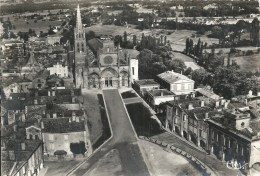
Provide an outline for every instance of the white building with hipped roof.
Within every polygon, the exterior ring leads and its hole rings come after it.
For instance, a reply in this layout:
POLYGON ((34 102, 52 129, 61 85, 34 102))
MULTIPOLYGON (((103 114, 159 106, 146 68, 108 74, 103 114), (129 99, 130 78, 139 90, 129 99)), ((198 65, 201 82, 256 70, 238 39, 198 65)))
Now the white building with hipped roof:
POLYGON ((156 80, 161 86, 163 88, 167 89, 177 95, 185 94, 189 94, 193 92, 194 92, 194 81, 189 78, 186 76, 179 73, 173 72, 175 71, 167 71, 158 75, 157 74, 156 80))

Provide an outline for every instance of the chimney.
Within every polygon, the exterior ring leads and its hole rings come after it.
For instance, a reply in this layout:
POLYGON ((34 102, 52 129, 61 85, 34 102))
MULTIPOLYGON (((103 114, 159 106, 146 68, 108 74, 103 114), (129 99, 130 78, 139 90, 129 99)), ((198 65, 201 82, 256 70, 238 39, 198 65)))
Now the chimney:
POLYGON ((201 103, 201 107, 204 107, 204 101, 202 99, 201 103))
POLYGON ((38 100, 36 99, 34 99, 34 105, 37 105, 38 104, 38 100))
POLYGON ((247 98, 246 97, 245 102, 246 106, 248 102, 247 98))
POLYGON ((253 91, 249 90, 248 96, 252 96, 252 92, 253 91))
POLYGON ((71 123, 71 118, 69 118, 69 123, 71 123))
POLYGON ((208 118, 208 112, 205 113, 205 118, 208 118))
POLYGON ((217 102, 215 104, 217 109, 219 106, 219 101, 215 101, 217 102))
POLYGON ((13 127, 14 132, 17 132, 17 126, 16 123, 13 127))
POLYGON ((228 105, 228 102, 225 102, 224 105, 224 109, 227 109, 228 105))
POLYGON ((21 145, 21 150, 25 150, 26 147, 24 142, 22 142, 21 145))
POLYGON ((48 112, 46 115, 47 118, 50 118, 50 114, 48 112))
POLYGON ((44 129, 44 124, 42 120, 41 125, 41 129, 44 129))
POLYGON ((57 118, 57 113, 53 113, 53 118, 57 118))
POLYGON ((72 97, 72 103, 75 103, 75 97, 72 97))
POLYGON ((48 96, 51 96, 51 93, 49 89, 48 92, 48 96))
POLYGON ((163 96, 164 95, 162 90, 161 92, 161 96, 163 96))
POLYGON ((225 100, 223 98, 221 101, 221 105, 223 106, 225 102, 225 100))
POLYGON ((55 94, 55 90, 52 91, 52 96, 57 96, 55 94))
POLYGON ((76 117, 76 122, 79 122, 79 117, 76 117))
POLYGON ((258 93, 257 91, 257 96, 260 96, 260 90, 258 93))
POLYGON ((193 109, 193 105, 190 103, 188 106, 188 110, 192 110, 193 109))

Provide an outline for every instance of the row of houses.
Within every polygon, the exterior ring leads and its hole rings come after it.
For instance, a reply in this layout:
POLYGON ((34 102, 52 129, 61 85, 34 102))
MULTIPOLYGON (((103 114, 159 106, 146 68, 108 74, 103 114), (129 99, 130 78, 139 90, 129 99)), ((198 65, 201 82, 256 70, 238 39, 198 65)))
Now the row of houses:
POLYGON ((155 79, 141 80, 135 81, 133 87, 136 91, 157 113, 163 127, 168 131, 176 134, 182 137, 189 142, 205 150, 210 154, 214 155, 219 159, 226 162, 230 161, 238 163, 242 166, 247 165, 251 168, 255 163, 259 163, 260 153, 260 90, 254 96, 251 90, 247 95, 241 95, 230 100, 226 100, 216 94, 210 89, 205 87, 194 89, 194 82, 185 76, 171 71, 167 71, 158 75, 155 79))
POLYGON ((88 118, 85 111, 82 107, 81 89, 71 89, 41 90, 36 89, 31 91, 28 93, 11 93, 12 99, 7 99, 3 100, 1 106, 3 115, 1 115, 1 148, 6 157, 1 158, 5 166, 1 169, 4 171, 4 175, 21 175, 25 174, 30 175, 37 174, 43 166, 43 160, 55 160, 72 158, 78 155, 90 155, 92 152, 92 146, 89 133, 88 118))

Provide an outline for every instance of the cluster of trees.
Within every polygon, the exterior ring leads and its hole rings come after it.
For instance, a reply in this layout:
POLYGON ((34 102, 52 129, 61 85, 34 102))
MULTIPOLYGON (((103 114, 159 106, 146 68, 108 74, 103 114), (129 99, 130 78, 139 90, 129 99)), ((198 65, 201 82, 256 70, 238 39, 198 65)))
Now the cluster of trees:
POLYGON ((173 59, 173 56, 171 52, 171 48, 168 46, 159 46, 154 52, 148 49, 144 49, 140 52, 139 59, 139 75, 140 79, 153 79, 156 75, 168 70, 173 70, 180 73, 185 71, 186 67, 183 61, 178 59, 173 59))
POLYGON ((205 43, 201 42, 200 37, 199 39, 197 43, 198 44, 194 44, 193 40, 191 38, 187 38, 186 41, 186 47, 184 52, 188 55, 195 55, 197 57, 201 57, 203 52, 203 49, 207 47, 207 43, 203 44, 205 43))
MULTIPOLYGON (((157 38, 149 35, 150 36, 145 36, 143 32, 142 34, 141 40, 138 44, 136 48, 140 51, 144 49, 148 49, 153 51, 155 50, 159 50, 157 49, 161 46, 166 46, 168 42, 167 41, 167 36, 162 36, 161 34, 161 36, 157 38)), ((169 46, 168 48, 170 48, 169 46)))
POLYGON ((87 151, 85 147, 85 142, 81 141, 78 143, 70 143, 70 149, 73 154, 83 154, 87 151))
POLYGON ((257 84, 253 77, 249 77, 247 73, 246 72, 242 72, 240 71, 238 66, 236 65, 231 65, 227 67, 220 66, 215 69, 213 73, 206 71, 208 70, 202 69, 196 70, 192 72, 192 78, 195 82, 196 84, 195 86, 202 84, 205 85, 209 85, 213 88, 214 92, 221 96, 225 98, 230 99, 235 96, 239 95, 243 95, 247 94, 249 90, 253 90, 253 92, 257 92, 258 85, 257 84))

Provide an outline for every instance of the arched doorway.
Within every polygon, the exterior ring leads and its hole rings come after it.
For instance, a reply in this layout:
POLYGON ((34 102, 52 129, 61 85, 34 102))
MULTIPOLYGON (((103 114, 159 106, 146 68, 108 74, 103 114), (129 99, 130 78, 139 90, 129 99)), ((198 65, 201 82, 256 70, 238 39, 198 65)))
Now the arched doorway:
POLYGON ((116 84, 115 79, 119 78, 118 77, 118 75, 116 71, 112 68, 106 68, 106 69, 102 71, 101 76, 103 79, 104 77, 104 87, 117 87, 118 84, 116 84))
POLYGON ((175 132, 179 135, 181 135, 179 128, 180 127, 175 126, 175 132))
POLYGON ((189 132, 190 138, 193 143, 197 145, 197 138, 195 134, 191 132, 189 132))
POLYGON ((185 131, 183 131, 183 136, 186 140, 190 140, 188 138, 188 133, 185 131))
POLYGON ((200 147, 202 147, 205 151, 206 147, 206 144, 204 140, 200 140, 200 147))

